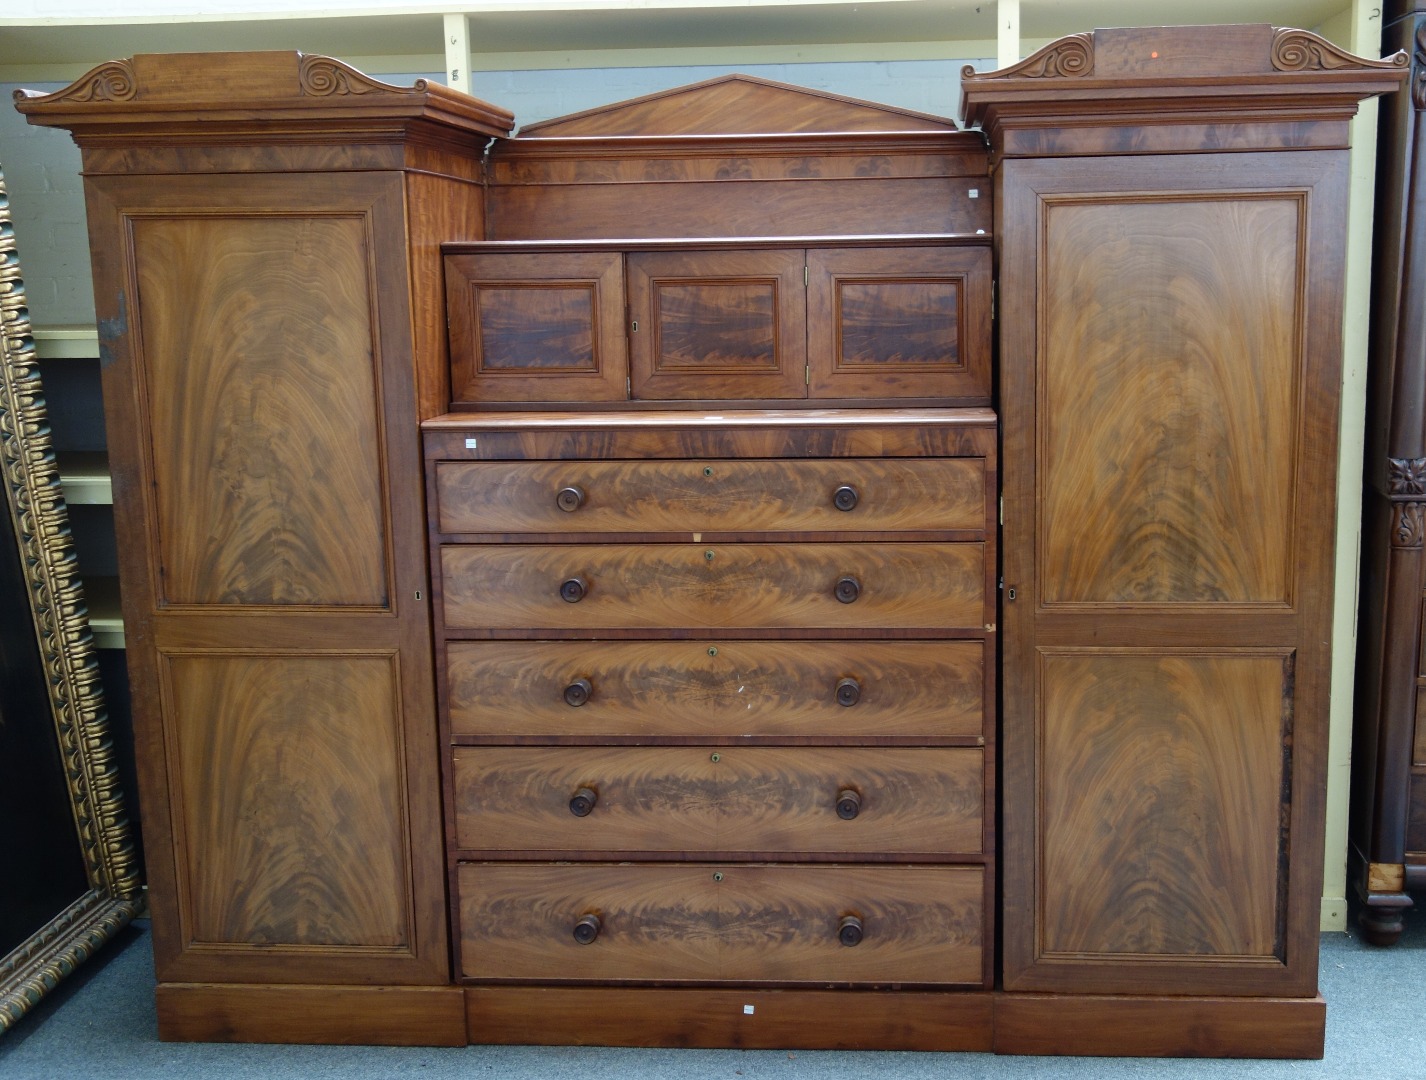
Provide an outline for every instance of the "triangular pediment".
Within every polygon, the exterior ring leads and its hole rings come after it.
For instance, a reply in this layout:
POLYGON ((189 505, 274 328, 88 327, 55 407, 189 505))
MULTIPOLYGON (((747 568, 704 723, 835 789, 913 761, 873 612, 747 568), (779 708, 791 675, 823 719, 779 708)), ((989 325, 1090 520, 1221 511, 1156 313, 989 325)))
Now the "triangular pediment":
POLYGON ((955 131, 954 120, 740 74, 729 75, 524 126, 518 135, 525 138, 751 135, 907 131, 955 131))

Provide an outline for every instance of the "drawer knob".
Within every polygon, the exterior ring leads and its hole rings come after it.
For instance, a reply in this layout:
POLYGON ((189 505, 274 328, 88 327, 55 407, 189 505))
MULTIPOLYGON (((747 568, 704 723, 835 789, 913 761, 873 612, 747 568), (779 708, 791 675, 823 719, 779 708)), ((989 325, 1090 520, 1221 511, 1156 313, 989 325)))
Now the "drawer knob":
POLYGON ((568 805, 571 813, 577 817, 586 817, 591 813, 597 802, 597 792, 592 788, 585 786, 578 789, 571 798, 568 805))
POLYGON ((861 690, 860 683, 855 678, 847 677, 842 679, 836 684, 835 697, 838 704, 844 707, 850 707, 858 703, 861 690))
POLYGON ((583 505, 586 496, 584 490, 577 486, 568 486, 560 490, 556 496, 556 503, 560 510, 569 513, 576 511, 583 505))
POLYGON ((850 947, 858 945, 863 940, 863 927, 861 919, 854 915, 846 915, 840 919, 838 933, 838 939, 843 946, 850 947))
POLYGON ((583 946, 595 941, 601 929, 601 921, 598 915, 593 913, 589 913, 582 916, 574 925, 572 933, 575 941, 583 946))
POLYGON ((583 578, 573 577, 566 580, 560 585, 559 592, 561 599, 568 603, 576 603, 583 599, 586 594, 586 584, 583 578))
POLYGON ((837 510, 845 512, 853 510, 857 505, 859 497, 855 488, 849 485, 841 485, 833 492, 833 503, 837 510))
POLYGON ((581 677, 574 680, 564 690, 563 697, 568 706, 579 707, 585 704, 592 694, 592 684, 589 679, 581 677))
POLYGON ((861 806, 861 795, 854 789, 846 788, 839 791, 836 806, 836 810, 838 817, 844 820, 853 820, 858 816, 861 806))
POLYGON ((860 585, 856 578, 849 576, 839 578, 833 590, 837 600, 844 604, 850 604, 858 599, 860 592, 860 585))

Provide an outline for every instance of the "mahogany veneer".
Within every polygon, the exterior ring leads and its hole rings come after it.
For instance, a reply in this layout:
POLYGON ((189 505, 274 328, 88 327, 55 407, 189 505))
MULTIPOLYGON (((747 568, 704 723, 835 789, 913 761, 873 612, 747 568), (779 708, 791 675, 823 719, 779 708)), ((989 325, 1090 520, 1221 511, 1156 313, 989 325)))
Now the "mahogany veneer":
POLYGON ((1320 1056, 1326 1009, 1316 991, 1347 127, 1359 99, 1397 86, 1406 60, 1362 61, 1310 34, 1261 26, 1152 28, 1072 35, 1005 70, 963 79, 971 132, 938 118, 736 75, 510 131, 510 114, 437 86, 387 87, 331 59, 288 53, 133 58, 103 65, 55 95, 19 95, 30 121, 71 128, 84 153, 164 1038, 945 1049, 1032 1053, 1320 1056), (1003 599, 996 413, 1004 420, 1003 599), (999 369, 992 370, 992 277, 999 295, 999 369))

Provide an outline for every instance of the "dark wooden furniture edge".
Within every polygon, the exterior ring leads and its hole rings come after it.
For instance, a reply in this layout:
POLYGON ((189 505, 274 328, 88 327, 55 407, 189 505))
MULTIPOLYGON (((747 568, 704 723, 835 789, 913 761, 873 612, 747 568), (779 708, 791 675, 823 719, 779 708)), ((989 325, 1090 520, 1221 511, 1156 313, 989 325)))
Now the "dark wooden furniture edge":
POLYGON ((226 1042, 357 1045, 466 1046, 463 991, 457 986, 377 986, 160 983, 156 990, 159 1036, 163 1041, 226 1042))
POLYGON ((1008 1055, 1158 1056, 1316 1059, 1323 1056, 1326 1009, 1324 998, 1154 997, 952 992, 603 988, 596 995, 581 987, 375 987, 166 984, 157 987, 160 1038, 171 1041, 424 1045, 562 1045, 774 1049, 886 1049, 924 1051, 991 1052, 1008 1055))
POLYGON ((573 240, 489 240, 444 242, 440 247, 444 255, 523 252, 545 254, 557 252, 622 250, 637 251, 724 249, 737 251, 776 248, 874 247, 879 248, 941 246, 989 246, 993 239, 989 233, 966 233, 962 232, 856 235, 831 234, 807 236, 608 238, 573 240))
POLYGON ((1004 993, 996 995, 994 1052, 1001 1054, 1170 1057, 1323 1058, 1325 1042, 1326 1002, 1320 995, 1308 998, 1150 997, 1004 993))

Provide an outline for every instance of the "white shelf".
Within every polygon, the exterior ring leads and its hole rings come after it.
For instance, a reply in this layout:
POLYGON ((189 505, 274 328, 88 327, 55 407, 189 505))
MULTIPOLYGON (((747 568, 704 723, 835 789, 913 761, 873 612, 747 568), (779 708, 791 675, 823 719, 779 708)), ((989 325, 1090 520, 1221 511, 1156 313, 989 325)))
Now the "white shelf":
POLYGON ((95 452, 66 451, 57 454, 61 485, 66 503, 70 505, 112 505, 113 500, 111 479, 107 454, 101 451, 95 452))
POLYGON ((91 630, 97 648, 125 649, 125 640, 118 579, 113 577, 85 578, 83 583, 91 630))
POLYGON ((75 326, 71 327, 36 327, 32 331, 36 354, 40 359, 93 359, 99 357, 98 334, 94 327, 75 326))

